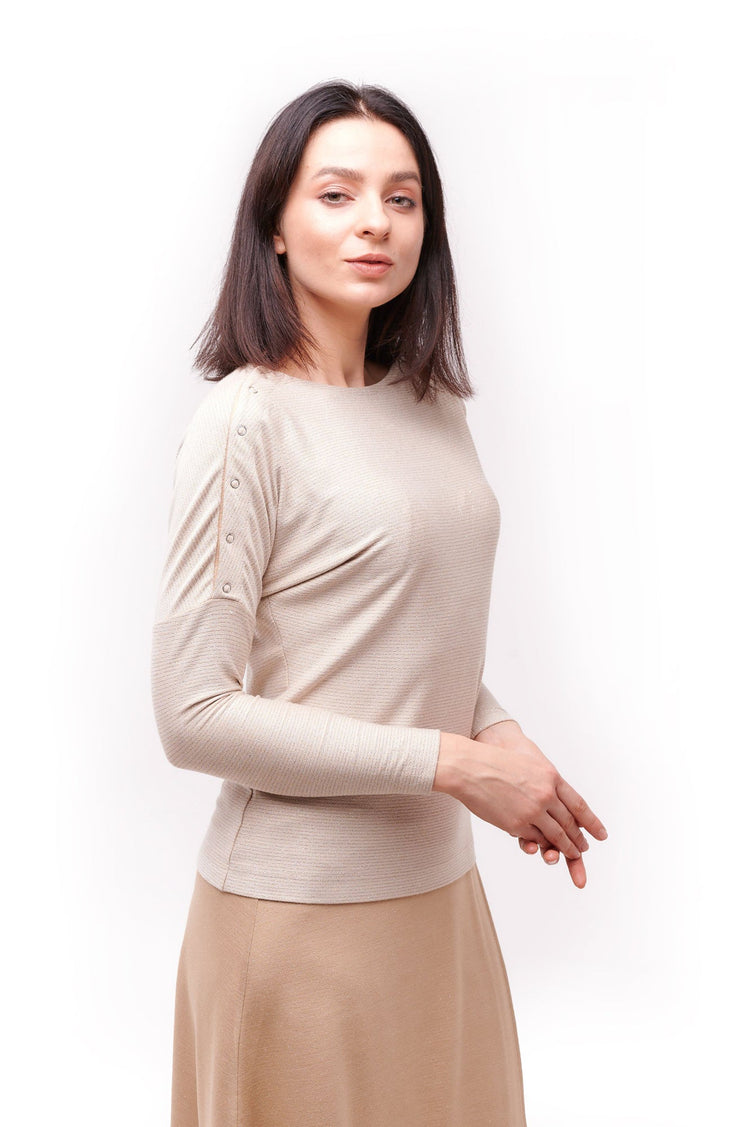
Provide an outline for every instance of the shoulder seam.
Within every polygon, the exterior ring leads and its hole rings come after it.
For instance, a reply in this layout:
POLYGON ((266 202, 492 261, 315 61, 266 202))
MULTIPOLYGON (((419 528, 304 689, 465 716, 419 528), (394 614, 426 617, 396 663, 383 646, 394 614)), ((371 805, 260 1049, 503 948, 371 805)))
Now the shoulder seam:
POLYGON ((240 382, 233 399, 227 424, 224 453, 222 468, 221 484, 213 567, 212 589, 215 588, 218 574, 219 558, 223 517, 226 482, 226 472, 228 460, 229 444, 232 424, 240 394, 244 386, 244 382, 240 382))
POLYGON ((156 618, 152 623, 152 632, 163 626, 168 626, 204 610, 212 604, 230 606, 234 612, 238 609, 247 618, 247 611, 241 602, 235 599, 227 599, 219 597, 215 593, 211 593, 189 609, 178 613, 172 613, 162 618, 156 618))

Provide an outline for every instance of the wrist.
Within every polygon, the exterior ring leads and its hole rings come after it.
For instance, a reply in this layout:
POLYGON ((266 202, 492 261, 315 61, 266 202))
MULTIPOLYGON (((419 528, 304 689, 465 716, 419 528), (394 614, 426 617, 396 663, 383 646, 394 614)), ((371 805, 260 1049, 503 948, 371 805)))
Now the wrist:
POLYGON ((478 740, 481 736, 482 741, 487 742, 505 741, 509 739, 513 739, 523 735, 523 731, 519 723, 514 719, 509 718, 493 723, 475 734, 473 739, 478 740))
POLYGON ((458 787, 458 777, 457 762, 460 752, 460 743, 464 738, 455 733, 441 732, 438 759, 432 790, 455 795, 458 787))

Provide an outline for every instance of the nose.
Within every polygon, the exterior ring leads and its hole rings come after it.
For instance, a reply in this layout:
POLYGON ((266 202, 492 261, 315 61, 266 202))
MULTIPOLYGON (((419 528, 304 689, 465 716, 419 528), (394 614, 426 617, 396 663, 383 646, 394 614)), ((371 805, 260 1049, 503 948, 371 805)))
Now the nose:
POLYGON ((379 196, 365 193, 361 197, 358 208, 356 220, 356 226, 357 234, 361 236, 368 235, 383 238, 390 230, 391 220, 379 196))

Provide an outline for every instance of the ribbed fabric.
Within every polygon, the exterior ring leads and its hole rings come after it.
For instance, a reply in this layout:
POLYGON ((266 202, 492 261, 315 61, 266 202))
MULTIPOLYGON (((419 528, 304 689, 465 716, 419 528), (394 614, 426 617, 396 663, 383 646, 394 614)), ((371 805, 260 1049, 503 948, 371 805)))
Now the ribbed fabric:
POLYGON ((216 888, 257 898, 314 903, 354 902, 405 896, 443 886, 467 872, 475 860, 469 811, 452 796, 432 791, 442 730, 469 736, 509 716, 482 682, 491 581, 500 524, 500 508, 479 464, 462 400, 441 391, 435 403, 418 402, 396 363, 379 383, 361 388, 330 386, 251 366, 237 370, 210 387, 186 428, 176 458, 166 560, 158 593, 152 645, 152 694, 158 732, 170 763, 224 779, 198 858, 198 872, 216 888))

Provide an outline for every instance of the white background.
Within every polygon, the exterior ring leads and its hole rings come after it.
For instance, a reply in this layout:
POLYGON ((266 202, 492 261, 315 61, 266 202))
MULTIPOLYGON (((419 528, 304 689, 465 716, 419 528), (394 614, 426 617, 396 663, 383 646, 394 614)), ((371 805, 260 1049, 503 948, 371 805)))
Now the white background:
POLYGON ((487 9, 474 4, 337 5, 173 4, 140 0, 121 6, 74 2, 20 7, 4 39, 4 368, 2 428, 5 602, 3 1003, 6 1122, 155 1127, 168 1124, 174 977, 198 853, 219 781, 171 768, 158 743, 149 696, 149 642, 177 440, 206 386, 191 369, 190 347, 213 305, 242 185, 258 141, 276 111, 315 82, 336 78, 385 84, 412 106, 431 139, 443 177, 470 372, 479 393, 469 407, 470 426, 502 512, 486 668, 489 686, 606 823, 610 838, 587 853, 588 887, 575 890, 563 862, 551 870, 502 832, 474 819, 479 861, 510 978, 521 1044, 529 1127, 685 1127, 741 1121, 745 1113, 747 981, 741 915, 747 896, 748 532, 748 76, 739 4, 527 2, 487 9))

